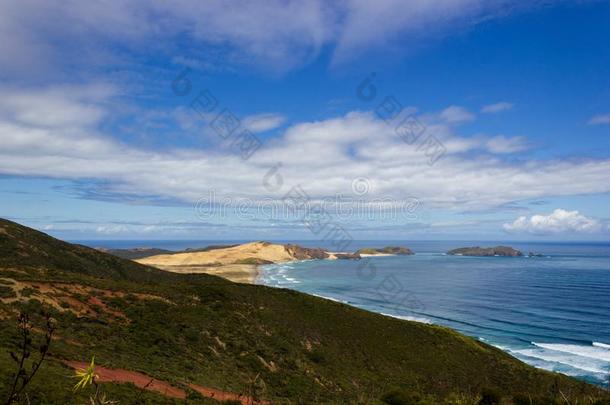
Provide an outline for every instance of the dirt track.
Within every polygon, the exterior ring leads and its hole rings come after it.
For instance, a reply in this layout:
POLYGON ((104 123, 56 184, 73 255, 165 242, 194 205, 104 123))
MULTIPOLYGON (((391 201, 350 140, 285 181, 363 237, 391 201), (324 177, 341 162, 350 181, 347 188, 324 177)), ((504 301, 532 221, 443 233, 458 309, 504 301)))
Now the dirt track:
MULTIPOLYGON (((95 371, 98 382, 132 383, 137 387, 157 392, 169 397, 181 399, 186 398, 187 394, 185 390, 174 386, 165 381, 159 380, 138 372, 121 369, 112 369, 95 365, 95 371)), ((189 384, 189 387, 205 397, 212 398, 220 401, 229 400, 239 400, 243 405, 264 404, 269 403, 265 401, 259 402, 243 395, 219 390, 194 384, 189 384)), ((90 364, 76 361, 62 360, 62 363, 76 369, 86 369, 90 364)))

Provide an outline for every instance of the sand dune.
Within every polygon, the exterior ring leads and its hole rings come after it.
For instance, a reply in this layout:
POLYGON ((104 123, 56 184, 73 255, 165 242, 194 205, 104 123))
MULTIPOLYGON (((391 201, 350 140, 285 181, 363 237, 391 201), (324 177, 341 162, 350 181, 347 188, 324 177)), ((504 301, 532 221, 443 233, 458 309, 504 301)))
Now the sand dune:
POLYGON ((233 246, 217 248, 208 250, 156 255, 135 260, 142 264, 149 265, 167 271, 182 273, 206 273, 220 276, 236 282, 249 283, 254 283, 258 274, 257 266, 266 264, 281 263, 298 260, 319 259, 334 260, 338 259, 357 260, 362 257, 375 256, 385 256, 397 254, 414 254, 410 249, 402 247, 388 247, 380 249, 366 248, 353 253, 343 252, 330 252, 324 249, 316 248, 307 248, 292 244, 276 244, 260 241, 233 246))
POLYGON ((137 260, 137 262, 169 271, 181 273, 205 273, 217 275, 236 282, 242 282, 253 283, 257 275, 257 265, 268 263, 281 263, 296 260, 296 256, 283 245, 264 242, 252 242, 236 246, 200 252, 190 252, 174 254, 167 254, 152 256, 137 260))

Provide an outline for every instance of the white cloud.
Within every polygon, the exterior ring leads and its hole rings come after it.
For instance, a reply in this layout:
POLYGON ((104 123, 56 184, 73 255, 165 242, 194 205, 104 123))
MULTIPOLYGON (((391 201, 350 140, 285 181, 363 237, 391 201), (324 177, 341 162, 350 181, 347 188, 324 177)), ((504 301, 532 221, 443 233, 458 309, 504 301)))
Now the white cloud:
POLYGON ((521 216, 511 223, 504 223, 503 228, 509 232, 523 232, 535 234, 581 233, 595 233, 599 232, 604 228, 598 220, 584 216, 577 211, 569 211, 562 209, 555 209, 550 215, 534 215, 529 218, 525 216, 521 216))
MULTIPOLYGON (((458 137, 447 124, 426 121, 426 135, 434 135, 445 145, 447 154, 431 167, 424 151, 401 140, 392 127, 369 112, 354 112, 335 118, 291 125, 279 136, 271 139, 247 161, 240 159, 236 151, 174 148, 157 151, 121 144, 100 130, 106 119, 111 101, 93 97, 76 96, 87 92, 63 92, 45 88, 40 94, 54 93, 53 99, 36 107, 40 117, 51 116, 57 105, 72 105, 61 120, 38 120, 28 115, 28 105, 16 103, 0 104, 0 174, 38 176, 88 181, 94 188, 95 180, 101 181, 103 194, 151 199, 160 198, 192 203, 214 190, 217 197, 243 197, 258 201, 262 199, 280 200, 292 186, 301 185, 313 199, 341 195, 352 196, 352 182, 355 177, 367 177, 371 183, 369 198, 389 198, 401 201, 416 197, 424 206, 463 210, 488 208, 526 199, 610 192, 610 159, 568 160, 549 160, 523 159, 519 162, 504 161, 501 155, 491 156, 481 148, 481 139, 458 137), (278 162, 282 162, 281 172, 283 187, 272 191, 263 188, 263 179, 278 162), (83 119, 80 114, 93 104, 99 112, 83 119)), ((495 153, 515 151, 519 142, 507 138, 490 142, 495 153)), ((26 94, 36 100, 37 92, 29 89, 26 94)), ((11 93, 11 99, 19 97, 11 93)))
POLYGON ((442 119, 448 123, 455 124, 474 121, 476 116, 464 108, 459 106, 454 105, 447 108, 442 111, 439 116, 442 119))
POLYGON ((262 114, 252 115, 244 118, 243 121, 244 126, 254 133, 263 132, 278 128, 285 122, 286 118, 282 115, 278 114, 269 113, 267 114, 262 114))
POLYGON ((497 113, 508 110, 512 109, 513 105, 512 103, 506 102, 500 102, 494 104, 486 105, 482 107, 481 112, 486 113, 497 113))
POLYGON ((102 225, 98 226, 95 230, 96 233, 106 235, 131 234, 154 234, 160 232, 168 233, 169 229, 155 225, 128 225, 116 224, 114 225, 102 225))
POLYGON ((610 114, 601 114, 603 115, 598 115, 594 116, 588 121, 588 125, 599 125, 610 124, 610 114))
POLYGON ((96 228, 96 232, 100 234, 112 235, 114 234, 127 233, 131 230, 126 226, 122 225, 114 225, 112 226, 100 226, 96 228))
POLYGON ((193 66, 214 66, 211 54, 220 53, 224 62, 251 63, 280 71, 286 71, 307 63, 317 57, 323 48, 334 49, 333 61, 346 61, 363 52, 396 43, 408 48, 408 39, 421 43, 422 39, 459 28, 471 26, 485 19, 503 15, 543 2, 537 1, 526 4, 512 0, 414 0, 406 2, 399 0, 345 0, 333 2, 323 1, 272 0, 259 2, 239 0, 230 3, 220 0, 179 0, 171 2, 156 0, 135 0, 99 2, 25 0, 0 2, 0 66, 14 73, 37 73, 60 64, 87 63, 102 67, 122 56, 112 53, 116 45, 138 53, 142 51, 180 53, 185 51, 184 44, 191 44, 192 49, 203 50, 200 55, 182 60, 193 66))
POLYGON ((336 34, 337 47, 334 56, 335 60, 346 60, 363 50, 390 44, 405 47, 412 41, 419 44, 427 38, 441 36, 453 29, 473 26, 486 19, 506 15, 543 2, 533 1, 527 3, 508 0, 485 1, 481 0, 412 0, 408 1, 398 0, 348 0, 341 3, 336 34))
POLYGON ((498 135, 487 140, 486 144, 487 148, 490 152, 498 154, 511 153, 527 150, 530 146, 525 138, 521 136, 510 137, 506 137, 502 135, 498 135))
POLYGON ((25 124, 37 127, 72 127, 76 128, 96 124, 104 117, 105 111, 102 102, 116 92, 110 85, 97 84, 86 86, 59 86, 31 89, 2 88, 2 96, 0 100, 0 112, 5 118, 25 124))

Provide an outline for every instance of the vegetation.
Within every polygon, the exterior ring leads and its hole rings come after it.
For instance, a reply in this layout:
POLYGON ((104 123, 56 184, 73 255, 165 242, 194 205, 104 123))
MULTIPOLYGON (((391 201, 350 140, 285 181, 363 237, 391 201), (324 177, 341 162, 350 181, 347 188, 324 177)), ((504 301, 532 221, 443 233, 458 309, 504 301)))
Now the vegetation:
POLYGON ((123 249, 106 249, 98 248, 98 250, 103 252, 108 253, 121 258, 133 260, 141 259, 146 257, 164 254, 174 254, 175 252, 169 250, 153 248, 145 248, 123 249))
POLYGON ((202 252, 233 247, 238 245, 212 245, 202 248, 190 248, 180 251, 173 251, 164 249, 152 248, 142 248, 120 249, 108 249, 98 248, 98 250, 125 259, 136 260, 158 255, 166 255, 184 253, 191 253, 202 252))
POLYGON ((46 330, 43 341, 38 347, 38 358, 32 359, 32 350, 35 348, 32 337, 32 326, 27 313, 20 313, 18 317, 18 330, 20 337, 20 341, 17 352, 10 352, 11 359, 16 363, 16 371, 11 375, 12 381, 7 397, 7 404, 9 405, 15 402, 20 402, 24 399, 29 402, 29 398, 25 390, 36 374, 44 361, 49 349, 55 328, 48 313, 44 313, 46 330))
POLYGON ((234 264, 255 265, 260 265, 271 264, 274 262, 267 260, 265 260, 260 258, 256 258, 252 257, 253 258, 248 258, 236 260, 234 264))
POLYGON ((450 250, 447 254, 452 255, 475 256, 500 256, 515 257, 519 257, 523 256, 523 253, 511 247, 503 246, 499 246, 487 248, 483 248, 476 246, 478 247, 467 247, 450 250))
MULTIPOLYGON (((56 328, 49 355, 27 387, 30 403, 81 404, 90 401, 90 394, 82 390, 73 391, 74 381, 61 359, 88 362, 95 356, 95 363, 104 367, 137 371, 179 387, 189 393, 186 399, 171 398, 127 384, 102 383, 105 396, 124 404, 144 403, 151 404, 211 404, 219 402, 193 392, 188 383, 235 393, 242 393, 276 403, 340 403, 477 404, 486 392, 496 392, 507 404, 524 398, 541 398, 558 403, 567 397, 571 404, 592 404, 606 394, 601 389, 565 376, 532 368, 495 348, 446 328, 395 319, 293 291, 261 286, 238 284, 205 274, 183 275, 164 272, 80 246, 71 245, 8 221, 0 220, 0 285, 11 288, 16 298, 0 298, 0 399, 11 393, 13 362, 9 353, 19 349, 20 335, 14 320, 19 313, 38 314, 44 310, 48 312, 56 328), (28 296, 21 295, 26 287, 28 296)), ((35 315, 32 323, 44 325, 44 317, 35 315)), ((32 328, 32 332, 44 340, 44 330, 32 328)))
POLYGON ((354 253, 359 254, 383 254, 404 255, 413 255, 414 253, 410 249, 405 247, 388 246, 383 248, 361 248, 354 253))

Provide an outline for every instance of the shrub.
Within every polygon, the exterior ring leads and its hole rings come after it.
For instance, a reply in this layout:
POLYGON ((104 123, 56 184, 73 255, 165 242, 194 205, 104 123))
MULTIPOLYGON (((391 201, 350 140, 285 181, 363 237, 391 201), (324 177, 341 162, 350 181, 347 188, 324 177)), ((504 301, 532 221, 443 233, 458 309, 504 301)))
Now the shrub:
POLYGON ((317 364, 322 364, 326 362, 326 359, 324 355, 321 351, 317 350, 313 350, 313 351, 307 353, 308 358, 313 362, 317 364))
POLYGON ((384 404, 391 405, 408 405, 412 404, 411 398, 407 394, 402 391, 398 390, 392 390, 382 396, 382 400, 384 404))
POLYGON ((29 297, 37 292, 35 289, 28 287, 26 287, 22 289, 20 293, 23 297, 29 297))
POLYGON ((501 401, 502 397, 502 395, 496 390, 489 388, 485 389, 481 392, 481 400, 479 401, 479 405, 499 405, 501 401))
POLYGON ((0 298, 13 298, 17 296, 11 287, 7 287, 0 285, 0 298))

